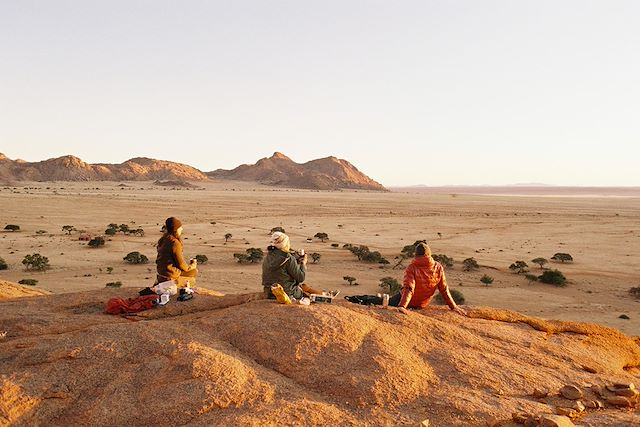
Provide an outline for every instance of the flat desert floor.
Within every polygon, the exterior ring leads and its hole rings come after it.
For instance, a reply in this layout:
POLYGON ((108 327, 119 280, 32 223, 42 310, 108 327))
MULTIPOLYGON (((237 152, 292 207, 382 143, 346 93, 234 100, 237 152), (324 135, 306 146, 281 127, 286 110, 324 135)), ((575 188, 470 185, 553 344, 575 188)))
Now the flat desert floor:
POLYGON ((307 283, 321 289, 340 289, 343 295, 380 293, 379 280, 387 275, 402 281, 403 269, 391 269, 403 246, 426 238, 435 254, 444 254, 455 259, 454 267, 446 269, 449 287, 462 292, 468 305, 505 308, 544 318, 602 323, 632 335, 640 335, 640 301, 629 294, 629 289, 640 285, 640 196, 529 196, 462 194, 439 192, 401 192, 379 193, 356 191, 330 192, 278 189, 240 182, 203 182, 198 189, 159 187, 148 182, 100 183, 38 182, 0 188, 0 229, 9 223, 21 226, 18 232, 0 231, 0 255, 9 265, 9 269, 0 271, 0 279, 16 282, 26 278, 38 279, 37 287, 56 293, 103 288, 107 282, 121 281, 124 287, 143 287, 153 284, 155 273, 155 245, 165 218, 174 215, 184 222, 185 258, 205 254, 210 261, 200 265, 199 285, 227 294, 261 290, 261 265, 239 265, 232 255, 252 247, 267 248, 271 227, 282 226, 290 236, 294 247, 322 254, 318 264, 309 263, 307 283), (507 267, 517 259, 528 262, 531 273, 540 274, 542 270, 530 261, 537 257, 550 258, 556 251, 572 254, 574 263, 549 263, 546 267, 560 269, 570 281, 564 289, 537 282, 529 283, 523 276, 512 273, 507 267), (110 222, 145 229, 144 238, 120 234, 108 238, 105 246, 94 250, 78 239, 78 232, 69 235, 62 231, 63 224, 101 236, 110 222), (342 244, 366 245, 381 252, 392 264, 386 267, 359 262, 342 244), (22 259, 33 252, 49 257, 51 268, 44 272, 25 271, 22 259), (150 264, 130 265, 123 262, 124 255, 136 250, 150 258, 150 264), (471 272, 462 272, 461 261, 473 256, 482 268, 471 272), (495 279, 488 287, 479 281, 485 273, 495 279), (330 235, 326 243, 312 237, 320 231, 330 235), (359 285, 350 287, 342 278, 353 275, 359 285), (233 236, 225 243, 225 233, 233 236), (619 318, 624 313, 631 319, 619 318))

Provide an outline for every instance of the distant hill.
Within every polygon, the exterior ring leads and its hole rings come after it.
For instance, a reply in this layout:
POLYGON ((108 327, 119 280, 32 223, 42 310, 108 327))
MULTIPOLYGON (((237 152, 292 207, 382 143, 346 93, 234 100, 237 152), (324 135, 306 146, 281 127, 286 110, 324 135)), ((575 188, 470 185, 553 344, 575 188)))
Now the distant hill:
POLYGON ((188 180, 195 181, 208 180, 207 176, 197 169, 190 166, 174 162, 143 158, 134 158, 119 164, 89 164, 74 156, 69 155, 37 162, 26 162, 22 160, 12 160, 0 153, 0 180, 5 182, 18 181, 117 181, 126 180, 135 181, 158 180, 188 180))
POLYGON ((381 191, 388 191, 384 186, 365 175, 349 162, 332 156, 300 164, 295 162, 280 152, 276 152, 270 158, 262 158, 252 165, 243 164, 231 170, 220 169, 206 174, 211 178, 248 181, 252 181, 267 185, 280 186, 296 188, 330 190, 345 189, 359 189, 381 191))

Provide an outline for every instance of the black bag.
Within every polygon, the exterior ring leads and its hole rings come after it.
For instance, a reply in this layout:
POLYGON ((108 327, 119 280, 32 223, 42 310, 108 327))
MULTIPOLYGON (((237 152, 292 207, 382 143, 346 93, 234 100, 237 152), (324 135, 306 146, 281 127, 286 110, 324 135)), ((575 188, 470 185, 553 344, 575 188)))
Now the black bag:
POLYGON ((382 297, 379 297, 375 295, 356 295, 354 296, 345 296, 344 298, 348 301, 355 304, 366 305, 382 305, 383 301, 382 297))

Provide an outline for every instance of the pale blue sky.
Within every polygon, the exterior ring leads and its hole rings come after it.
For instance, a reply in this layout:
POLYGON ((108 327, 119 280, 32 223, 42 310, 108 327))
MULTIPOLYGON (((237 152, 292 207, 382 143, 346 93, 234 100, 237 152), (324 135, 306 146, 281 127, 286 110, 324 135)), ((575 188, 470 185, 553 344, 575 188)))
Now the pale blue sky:
POLYGON ((118 163, 132 157, 143 156, 184 162, 205 171, 236 166, 282 151, 298 163, 331 155, 350 160, 363 172, 386 185, 413 185, 544 183, 566 185, 640 185, 640 1, 539 0, 353 1, 285 1, 41 0, 0 0, 0 153, 32 161, 73 153, 88 162, 118 163))

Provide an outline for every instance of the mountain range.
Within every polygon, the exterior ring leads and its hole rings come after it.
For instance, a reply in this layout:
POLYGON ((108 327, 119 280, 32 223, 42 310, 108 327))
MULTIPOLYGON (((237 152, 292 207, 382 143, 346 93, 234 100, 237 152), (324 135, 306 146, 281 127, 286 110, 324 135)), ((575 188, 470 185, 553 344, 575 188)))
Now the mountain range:
POLYGON ((160 180, 202 181, 211 179, 251 181, 267 185, 296 188, 328 190, 347 189, 358 189, 386 191, 385 187, 365 175, 349 162, 332 156, 299 164, 293 161, 282 153, 276 152, 273 156, 261 159, 253 165, 245 164, 231 170, 218 170, 206 173, 188 165, 179 163, 142 157, 130 159, 120 164, 97 163, 91 164, 71 155, 35 162, 27 162, 23 160, 13 160, 0 153, 0 182, 9 183, 15 181, 137 181, 160 180))

